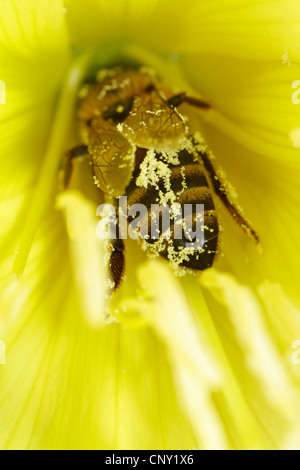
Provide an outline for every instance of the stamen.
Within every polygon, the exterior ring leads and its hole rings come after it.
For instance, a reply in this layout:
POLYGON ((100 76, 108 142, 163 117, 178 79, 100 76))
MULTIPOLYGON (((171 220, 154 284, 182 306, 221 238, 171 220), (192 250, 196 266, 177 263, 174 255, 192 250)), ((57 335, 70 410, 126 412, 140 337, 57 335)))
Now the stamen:
MULTIPOLYGON (((246 399, 243 394, 228 358, 217 329, 213 318, 208 308, 203 308, 201 311, 201 323, 207 339, 215 353, 215 357, 218 359, 223 375, 223 386, 220 391, 220 397, 222 394, 228 407, 231 419, 239 433, 239 437, 244 446, 251 444, 251 448, 263 448, 268 446, 268 442, 266 441, 254 414, 246 399)), ((195 309, 195 311, 199 310, 199 298, 202 294, 196 289, 197 281, 193 279, 182 278, 182 283, 190 303, 195 309)), ((219 274, 213 269, 209 269, 202 274, 199 279, 201 285, 208 289, 215 288, 216 279, 219 274)))

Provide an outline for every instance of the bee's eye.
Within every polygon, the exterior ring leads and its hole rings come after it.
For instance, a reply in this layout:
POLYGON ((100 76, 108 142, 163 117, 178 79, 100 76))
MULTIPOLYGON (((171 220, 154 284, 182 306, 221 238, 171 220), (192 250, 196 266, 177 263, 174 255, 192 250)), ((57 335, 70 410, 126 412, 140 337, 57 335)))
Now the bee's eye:
POLYGON ((103 119, 106 120, 112 119, 114 123, 120 123, 124 121, 129 115, 133 105, 134 97, 131 97, 126 100, 120 101, 117 102, 110 106, 104 111, 103 112, 103 119))

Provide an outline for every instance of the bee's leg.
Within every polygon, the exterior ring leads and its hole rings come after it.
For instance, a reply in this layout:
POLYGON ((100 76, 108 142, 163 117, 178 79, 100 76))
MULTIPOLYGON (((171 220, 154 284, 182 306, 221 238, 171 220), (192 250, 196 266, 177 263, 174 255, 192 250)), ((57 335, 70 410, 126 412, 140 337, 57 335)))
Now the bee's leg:
POLYGON ((123 279, 124 279, 125 267, 125 256, 124 252, 125 250, 124 243, 122 239, 117 238, 116 240, 111 241, 112 249, 109 265, 113 282, 114 284, 113 291, 117 291, 120 286, 123 279))
POLYGON ((211 105, 207 102, 198 98, 187 95, 185 92, 183 92, 173 96, 167 100, 167 103, 172 107, 177 107, 184 103, 186 103, 201 109, 210 109, 211 105))
POLYGON ((246 219, 242 215, 237 207, 229 201, 227 192, 219 178, 208 155, 204 152, 197 151, 201 159, 209 176, 214 190, 216 194, 217 194, 228 211, 235 220, 244 231, 247 234, 252 236, 256 243, 259 243, 259 238, 257 234, 246 219))
POLYGON ((88 148, 86 145, 82 144, 82 145, 77 146, 72 149, 68 152, 66 153, 64 162, 63 167, 63 185, 64 189, 68 188, 71 179, 73 168, 73 160, 77 158, 90 156, 89 155, 88 148))
POLYGON ((198 108, 203 109, 209 109, 211 108, 211 104, 199 98, 187 95, 186 92, 182 92, 178 94, 173 96, 166 100, 156 87, 152 84, 145 90, 149 92, 154 91, 155 91, 165 103, 172 107, 177 107, 184 103, 187 103, 198 108))

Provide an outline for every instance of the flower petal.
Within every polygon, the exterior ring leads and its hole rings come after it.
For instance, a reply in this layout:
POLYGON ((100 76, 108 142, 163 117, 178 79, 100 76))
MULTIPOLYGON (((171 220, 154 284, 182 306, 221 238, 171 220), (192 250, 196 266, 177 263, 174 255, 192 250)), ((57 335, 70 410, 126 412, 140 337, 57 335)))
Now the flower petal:
POLYGON ((83 0, 66 0, 68 22, 73 40, 78 43, 93 44, 127 41, 140 43, 163 52, 175 53, 202 52, 206 54, 217 54, 270 61, 280 59, 287 48, 292 60, 300 60, 300 37, 299 28, 300 16, 297 0, 258 1, 248 0, 213 0, 206 2, 191 0, 184 6, 180 0, 153 2, 146 0, 140 2, 119 0, 112 5, 109 1, 91 0, 87 2, 83 0))
POLYGON ((0 193, 2 222, 0 227, 4 226, 1 252, 5 258, 8 254, 13 255, 17 247, 17 240, 24 224, 24 218, 32 196, 30 189, 36 181, 43 157, 53 111, 53 104, 68 55, 67 50, 67 39, 63 21, 62 1, 58 0, 26 0, 22 2, 4 0, 1 4, 0 35, 0 78, 5 83, 6 93, 6 104, 0 105, 1 140, 0 145, 0 193))
MULTIPOLYGON (((0 412, 2 417, 0 427, 0 447, 6 449, 170 449, 192 448, 197 444, 189 423, 182 412, 175 393, 170 370, 163 345, 147 327, 132 330, 116 323, 112 323, 99 330, 89 327, 81 314, 78 293, 73 281, 73 276, 63 221, 60 213, 50 212, 41 225, 22 280, 29 287, 29 298, 23 302, 21 310, 1 339, 7 345, 7 365, 0 368, 0 412)), ((8 310, 16 307, 14 303, 2 301, 11 297, 6 289, 1 297, 1 313, 11 316, 8 310)))
POLYGON ((1 5, 0 36, 0 77, 6 84, 6 105, 0 106, 1 138, 0 152, 1 166, 1 194, 5 193, 6 197, 8 192, 15 194, 16 186, 20 193, 31 184, 35 179, 40 166, 42 152, 44 148, 53 109, 54 98, 61 78, 67 56, 67 40, 63 23, 62 2, 58 0, 49 1, 45 0, 24 1, 4 0, 1 5))
POLYGON ((243 59, 202 56, 198 54, 184 56, 180 62, 187 78, 199 93, 213 104, 213 110, 208 117, 210 123, 235 140, 255 151, 269 157, 285 159, 299 159, 299 152, 291 139, 291 132, 299 125, 299 108, 292 100, 293 90, 292 85, 300 73, 300 65, 295 63, 288 65, 282 63, 279 56, 278 61, 273 63, 253 61, 243 59), (223 116, 223 122, 219 114, 223 116))

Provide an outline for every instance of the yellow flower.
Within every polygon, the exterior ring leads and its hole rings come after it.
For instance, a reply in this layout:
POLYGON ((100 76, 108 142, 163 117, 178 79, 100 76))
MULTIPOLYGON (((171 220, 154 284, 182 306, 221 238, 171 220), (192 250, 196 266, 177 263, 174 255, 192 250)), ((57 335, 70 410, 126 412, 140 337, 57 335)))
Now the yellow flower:
POLYGON ((276 449, 300 448, 300 377, 296 341, 300 339, 299 254, 300 154, 297 133, 300 126, 300 105, 293 103, 294 83, 300 79, 300 14, 298 0, 257 1, 243 0, 137 1, 75 0, 11 0, 2 0, 0 24, 0 158, 1 241, 0 380, 0 445, 2 449, 276 449), (235 225, 221 205, 217 205, 223 225, 222 252, 214 267, 198 276, 175 277, 163 261, 147 261, 134 241, 127 244, 127 281, 111 301, 109 322, 103 312, 103 246, 95 238, 97 194, 84 165, 77 171, 78 189, 58 194, 58 171, 64 151, 72 146, 75 103, 79 84, 87 76, 90 64, 94 69, 126 62, 147 65, 157 69, 168 84, 200 94, 213 103, 213 110, 206 117, 196 113, 191 122, 201 130, 238 195, 238 200, 260 236, 262 252, 235 225))

